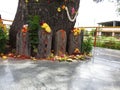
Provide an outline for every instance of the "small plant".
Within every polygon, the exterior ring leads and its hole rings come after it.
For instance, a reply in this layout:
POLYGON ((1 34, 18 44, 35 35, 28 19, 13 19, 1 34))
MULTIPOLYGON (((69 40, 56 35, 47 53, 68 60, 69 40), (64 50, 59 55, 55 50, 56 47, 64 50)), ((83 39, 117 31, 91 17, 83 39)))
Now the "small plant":
POLYGON ((0 28, 0 53, 4 53, 5 51, 6 44, 7 40, 6 32, 3 31, 1 27, 0 28))
POLYGON ((86 40, 83 41, 82 48, 83 53, 89 54, 92 50, 93 47, 92 42, 92 37, 87 37, 86 40))
POLYGON ((29 20, 28 21, 29 27, 28 27, 31 32, 31 30, 34 31, 41 29, 40 28, 40 20, 39 16, 35 15, 36 16, 29 16, 29 20))
POLYGON ((28 28, 29 32, 30 42, 32 50, 32 53, 37 53, 37 51, 36 51, 38 47, 37 48, 39 40, 38 35, 38 31, 41 29, 39 16, 30 16, 30 18, 28 22, 28 28))

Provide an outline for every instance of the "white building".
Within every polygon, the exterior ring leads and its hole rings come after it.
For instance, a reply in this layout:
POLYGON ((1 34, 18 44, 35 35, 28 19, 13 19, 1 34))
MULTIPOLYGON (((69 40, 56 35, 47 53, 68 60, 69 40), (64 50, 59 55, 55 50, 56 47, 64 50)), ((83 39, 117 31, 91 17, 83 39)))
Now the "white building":
POLYGON ((100 27, 101 25, 101 28, 99 32, 99 35, 108 36, 120 36, 120 21, 113 20, 113 21, 102 22, 98 23, 99 25, 100 27))

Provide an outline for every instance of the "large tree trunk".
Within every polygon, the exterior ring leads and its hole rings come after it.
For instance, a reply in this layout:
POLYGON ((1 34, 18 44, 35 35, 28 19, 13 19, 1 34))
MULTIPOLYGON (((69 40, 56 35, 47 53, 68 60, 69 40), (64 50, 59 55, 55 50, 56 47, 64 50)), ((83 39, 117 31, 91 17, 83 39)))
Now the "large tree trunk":
POLYGON ((15 18, 14 17, 14 21, 10 29, 9 38, 10 38, 9 42, 12 48, 15 48, 16 44, 16 36, 19 30, 20 31, 22 28, 23 24, 27 23, 26 22, 27 12, 27 8, 25 2, 25 0, 19 0, 18 7, 15 18))
MULTIPOLYGON (((76 15, 72 15, 71 10, 74 7, 76 11, 78 11, 79 5, 80 0, 38 0, 38 2, 35 1, 37 0, 28 0, 30 2, 26 3, 25 1, 27 0, 20 0, 19 1, 17 12, 13 23, 10 30, 10 43, 11 47, 15 48, 16 44, 16 36, 17 32, 21 30, 23 24, 27 23, 27 19, 29 15, 38 15, 40 16, 40 20, 45 22, 48 23, 53 31, 53 35, 54 37, 55 33, 57 30, 61 30, 62 29, 66 31, 68 36, 70 31, 74 26, 75 22, 76 21, 72 22, 68 19, 68 18, 67 14, 65 10, 61 10, 61 12, 59 12, 58 13, 57 8, 63 6, 61 5, 65 5, 67 6, 70 13, 70 16, 73 17, 76 15)), ((53 41, 54 39, 54 38, 53 36, 53 41)))

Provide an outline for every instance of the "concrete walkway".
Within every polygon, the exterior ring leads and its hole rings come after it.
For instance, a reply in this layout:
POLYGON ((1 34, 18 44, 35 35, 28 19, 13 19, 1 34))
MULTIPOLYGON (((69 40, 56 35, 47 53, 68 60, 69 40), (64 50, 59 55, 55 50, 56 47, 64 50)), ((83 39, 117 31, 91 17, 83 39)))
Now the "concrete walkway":
POLYGON ((92 51, 94 51, 94 56, 91 60, 72 62, 62 62, 54 61, 56 62, 50 61, 39 61, 21 60, 6 60, 4 61, 0 59, 0 90, 120 90, 120 51, 114 50, 104 49, 98 48, 96 48, 92 51))

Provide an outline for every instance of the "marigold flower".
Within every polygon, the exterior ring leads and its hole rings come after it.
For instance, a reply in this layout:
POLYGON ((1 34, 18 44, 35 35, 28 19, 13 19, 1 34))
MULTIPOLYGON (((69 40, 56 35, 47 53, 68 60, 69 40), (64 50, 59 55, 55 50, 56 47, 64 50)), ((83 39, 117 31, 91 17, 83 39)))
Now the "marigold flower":
POLYGON ((25 0, 26 3, 28 3, 28 0, 25 0))
POLYGON ((46 32, 50 33, 51 32, 51 28, 50 27, 47 23, 43 23, 41 26, 46 32))
POLYGON ((65 9, 66 6, 64 5, 62 5, 62 9, 65 9))
POLYGON ((80 53, 80 51, 77 47, 74 51, 74 53, 80 53))
POLYGON ((61 8, 59 6, 57 9, 58 12, 61 12, 61 8))
POLYGON ((20 30, 24 33, 26 33, 28 29, 28 25, 23 25, 22 30, 20 30))
POLYGON ((78 28, 74 28, 72 31, 74 36, 76 36, 80 34, 81 32, 82 31, 78 28))

